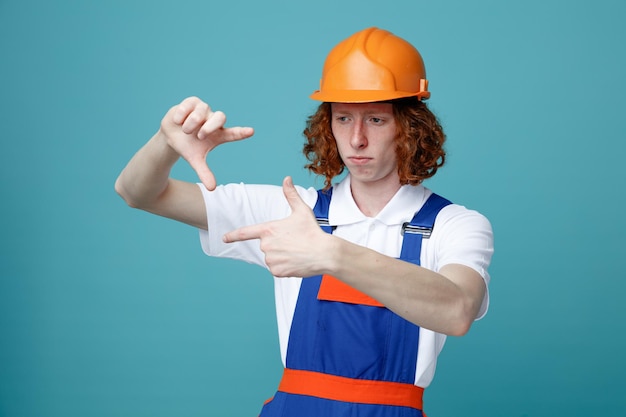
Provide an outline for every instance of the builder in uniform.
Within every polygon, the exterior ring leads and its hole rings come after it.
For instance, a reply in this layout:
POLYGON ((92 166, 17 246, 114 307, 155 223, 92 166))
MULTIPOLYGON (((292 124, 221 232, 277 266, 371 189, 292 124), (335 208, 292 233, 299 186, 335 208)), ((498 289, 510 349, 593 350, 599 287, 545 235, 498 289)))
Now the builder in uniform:
POLYGON ((208 255, 238 259, 268 268, 274 276, 281 355, 286 370, 276 393, 263 407, 260 416, 423 416, 422 392, 433 379, 438 355, 448 335, 465 335, 474 321, 486 313, 488 302, 488 268, 494 248, 491 225, 483 215, 440 197, 420 184, 444 163, 444 132, 424 101, 430 94, 421 55, 411 44, 389 32, 370 27, 340 42, 329 54, 324 65, 320 87, 311 97, 323 102, 306 123, 304 152, 310 162, 307 168, 325 179, 324 190, 296 187, 287 176, 282 186, 238 184, 217 185, 205 158, 218 145, 253 136, 252 127, 226 127, 225 115, 194 96, 169 109, 154 137, 136 153, 116 181, 116 191, 132 206, 198 227, 203 249, 208 255), (169 178, 172 166, 182 157, 195 169, 202 183, 194 184, 169 178), (349 173, 336 185, 331 181, 346 169, 349 173))

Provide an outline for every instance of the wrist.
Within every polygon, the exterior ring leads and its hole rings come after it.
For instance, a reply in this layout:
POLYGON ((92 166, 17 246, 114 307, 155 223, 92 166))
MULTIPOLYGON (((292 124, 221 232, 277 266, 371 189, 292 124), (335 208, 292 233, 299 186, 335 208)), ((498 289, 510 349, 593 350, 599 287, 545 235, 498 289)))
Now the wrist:
POLYGON ((329 274, 335 276, 340 273, 340 268, 342 264, 341 260, 343 255, 341 254, 345 251, 344 244, 347 242, 341 238, 330 234, 325 234, 325 245, 323 269, 323 273, 329 274))
POLYGON ((180 158, 180 154, 170 145, 168 137, 160 128, 150 141, 154 143, 155 154, 159 156, 159 159, 165 162, 169 165, 174 165, 175 162, 180 158))

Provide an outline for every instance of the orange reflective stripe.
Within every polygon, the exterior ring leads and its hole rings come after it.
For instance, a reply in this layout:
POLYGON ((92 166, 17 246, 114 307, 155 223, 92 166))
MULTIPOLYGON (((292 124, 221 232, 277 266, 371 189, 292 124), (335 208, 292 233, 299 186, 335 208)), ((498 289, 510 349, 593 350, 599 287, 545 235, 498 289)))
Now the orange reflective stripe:
POLYGON ((323 275, 317 298, 320 300, 331 301, 337 301, 347 303, 381 307, 385 306, 373 298, 355 289, 347 284, 332 276, 324 274, 326 275, 323 275))
POLYGON ((312 396, 326 399, 346 402, 409 407, 422 410, 422 398, 424 389, 411 384, 395 382, 355 379, 310 371, 301 370, 285 369, 278 390, 285 393, 312 396))

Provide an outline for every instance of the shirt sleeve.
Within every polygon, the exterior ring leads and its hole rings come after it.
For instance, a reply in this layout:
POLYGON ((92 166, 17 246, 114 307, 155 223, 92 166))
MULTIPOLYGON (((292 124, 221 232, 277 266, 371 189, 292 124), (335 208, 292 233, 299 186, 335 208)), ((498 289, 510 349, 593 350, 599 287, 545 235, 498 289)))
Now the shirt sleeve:
POLYGON ((494 249, 492 226, 487 218, 476 211, 470 210, 458 205, 452 205, 443 209, 437 218, 434 228, 433 236, 437 270, 449 264, 460 264, 471 268, 478 272, 483 278, 487 289, 477 319, 481 318, 487 313, 489 302, 489 289, 490 276, 488 270, 492 257, 494 249))

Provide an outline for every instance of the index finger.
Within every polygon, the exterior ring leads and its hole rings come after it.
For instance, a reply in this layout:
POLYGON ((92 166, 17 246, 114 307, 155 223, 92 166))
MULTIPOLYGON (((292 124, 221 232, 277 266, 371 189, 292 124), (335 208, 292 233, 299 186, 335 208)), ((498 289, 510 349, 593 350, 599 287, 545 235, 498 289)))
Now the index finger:
POLYGON ((230 232, 226 233, 223 237, 223 241, 226 243, 231 243, 256 239, 260 239, 264 226, 261 224, 257 225, 245 226, 230 232))
POLYGON ((254 135, 254 129, 251 127, 242 127, 236 126, 238 127, 223 127, 224 137, 226 141, 236 141, 246 139, 254 135))

